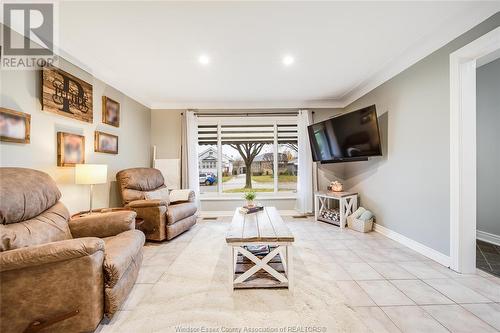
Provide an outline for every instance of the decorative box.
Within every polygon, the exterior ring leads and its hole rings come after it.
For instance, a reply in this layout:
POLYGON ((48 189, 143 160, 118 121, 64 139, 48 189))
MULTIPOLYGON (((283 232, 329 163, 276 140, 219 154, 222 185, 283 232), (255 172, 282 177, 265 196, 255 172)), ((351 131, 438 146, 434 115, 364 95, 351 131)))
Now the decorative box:
POLYGON ((372 231, 374 218, 372 218, 368 220, 363 220, 355 218, 352 218, 348 217, 347 220, 348 228, 352 229, 356 231, 365 233, 368 232, 372 231))
POLYGON ((362 207, 359 207, 355 212, 347 217, 347 222, 348 228, 352 229, 356 231, 365 233, 371 231, 373 227, 373 220, 374 222, 373 214, 362 207), (364 215, 368 215, 367 217, 371 216, 371 218, 365 219, 360 219, 364 215))

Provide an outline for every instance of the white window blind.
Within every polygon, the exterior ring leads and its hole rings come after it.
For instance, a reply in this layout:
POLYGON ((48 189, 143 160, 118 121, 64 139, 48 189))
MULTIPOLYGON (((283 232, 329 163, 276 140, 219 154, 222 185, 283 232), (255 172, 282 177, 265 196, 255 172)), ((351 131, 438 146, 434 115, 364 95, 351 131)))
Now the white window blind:
POLYGON ((216 124, 212 125, 198 125, 198 141, 200 145, 215 145, 217 144, 218 136, 218 126, 219 125, 216 124))
POLYGON ((278 124, 277 127, 278 143, 281 144, 298 144, 297 124, 278 124))
POLYGON ((243 143, 248 142, 270 143, 274 143, 274 124, 270 124, 266 125, 250 125, 246 126, 236 125, 221 125, 221 140, 223 144, 243 143))

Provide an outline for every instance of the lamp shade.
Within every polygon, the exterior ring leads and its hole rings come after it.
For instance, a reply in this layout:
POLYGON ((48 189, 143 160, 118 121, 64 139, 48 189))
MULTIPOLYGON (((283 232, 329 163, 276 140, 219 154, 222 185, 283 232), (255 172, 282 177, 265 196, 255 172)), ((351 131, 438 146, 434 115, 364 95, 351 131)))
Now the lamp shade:
POLYGON ((75 184, 101 184, 107 182, 107 165, 103 164, 76 164, 75 171, 75 184))

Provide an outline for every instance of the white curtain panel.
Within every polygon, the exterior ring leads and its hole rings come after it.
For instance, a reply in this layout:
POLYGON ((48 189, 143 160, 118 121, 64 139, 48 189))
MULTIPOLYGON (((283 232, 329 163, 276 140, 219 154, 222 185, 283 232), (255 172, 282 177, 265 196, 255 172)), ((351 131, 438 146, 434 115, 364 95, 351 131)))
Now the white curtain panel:
POLYGON ((193 190, 196 194, 197 201, 199 202, 199 196, 200 192, 199 181, 198 156, 198 119, 193 111, 186 111, 186 138, 187 143, 186 147, 187 159, 187 182, 188 188, 193 190))
POLYGON ((313 209, 313 164, 311 151, 310 147, 307 127, 312 123, 312 112, 308 110, 300 110, 298 116, 297 128, 298 136, 298 168, 297 191, 297 199, 296 208, 299 213, 312 213, 313 209))
POLYGON ((181 136, 181 189, 185 189, 189 188, 188 171, 188 153, 187 149, 188 143, 187 122, 187 110, 182 113, 181 136))

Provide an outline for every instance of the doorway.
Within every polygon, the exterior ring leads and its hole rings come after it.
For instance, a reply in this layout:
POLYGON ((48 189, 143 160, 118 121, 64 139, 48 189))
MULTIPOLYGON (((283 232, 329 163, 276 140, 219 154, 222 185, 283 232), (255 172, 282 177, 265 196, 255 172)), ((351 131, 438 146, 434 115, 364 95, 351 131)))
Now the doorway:
POLYGON ((450 55, 450 246, 451 268, 459 273, 474 273, 476 269, 477 181, 477 163, 476 158, 477 154, 476 125, 476 69, 481 60, 500 51, 500 27, 484 35, 450 55))
POLYGON ((500 201, 500 178, 498 174, 500 166, 500 52, 479 59, 476 74, 476 97, 477 151, 477 215, 476 268, 500 277, 500 216, 497 211, 500 201))

